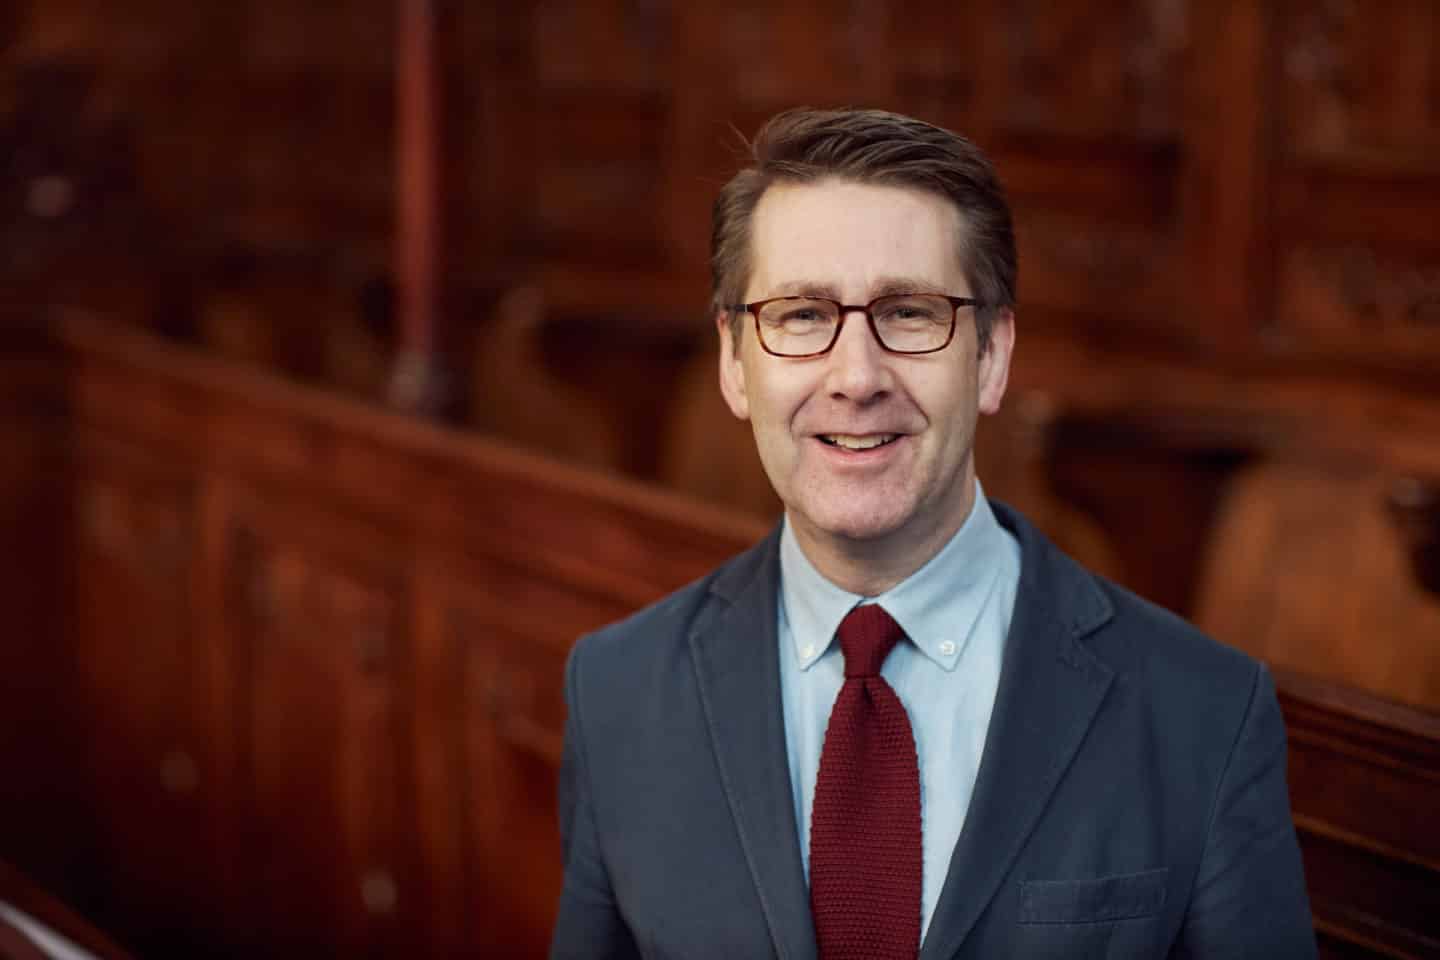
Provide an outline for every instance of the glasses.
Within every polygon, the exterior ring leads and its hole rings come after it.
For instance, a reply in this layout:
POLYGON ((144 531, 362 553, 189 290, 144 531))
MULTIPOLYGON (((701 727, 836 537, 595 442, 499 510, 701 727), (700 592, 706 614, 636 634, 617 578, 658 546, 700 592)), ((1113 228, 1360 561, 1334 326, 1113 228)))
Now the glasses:
POLYGON ((879 297, 864 305, 847 305, 831 299, 812 297, 779 297, 743 304, 730 305, 728 309, 750 313, 754 317, 758 339, 763 349, 773 356, 796 358, 814 357, 827 353, 838 340, 847 314, 852 311, 863 311, 877 343, 888 352, 907 355, 932 353, 943 349, 953 340, 957 310, 963 306, 979 307, 980 302, 972 298, 933 294, 906 293, 879 297))

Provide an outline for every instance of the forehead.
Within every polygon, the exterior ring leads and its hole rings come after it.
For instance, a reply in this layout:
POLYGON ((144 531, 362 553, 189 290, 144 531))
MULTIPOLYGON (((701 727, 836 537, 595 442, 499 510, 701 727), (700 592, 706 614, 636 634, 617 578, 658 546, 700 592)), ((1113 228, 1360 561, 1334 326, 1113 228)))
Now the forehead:
POLYGON ((777 183, 764 192, 753 213, 751 241, 752 269, 747 297, 772 296, 806 286, 834 288, 847 299, 867 297, 878 284, 900 276, 960 295, 968 293, 959 251, 960 213, 950 201, 936 194, 913 188, 829 179, 813 183, 777 183))

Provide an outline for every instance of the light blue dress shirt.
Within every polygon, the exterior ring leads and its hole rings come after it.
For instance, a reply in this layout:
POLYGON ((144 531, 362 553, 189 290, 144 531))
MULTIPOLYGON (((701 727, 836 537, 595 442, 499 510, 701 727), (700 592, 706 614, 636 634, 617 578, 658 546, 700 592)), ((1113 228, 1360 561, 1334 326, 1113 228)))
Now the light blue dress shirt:
POLYGON ((880 671, 905 706, 916 743, 920 773, 923 857, 922 938, 928 929, 970 802, 997 691, 1003 653, 1021 572, 1019 543, 997 521, 977 481, 974 505, 961 528, 939 553, 904 581, 877 597, 868 599, 845 591, 824 578, 804 555, 787 521, 782 530, 780 547, 781 587, 779 610, 780 673, 789 767, 803 864, 809 878, 811 812, 820 757, 830 712, 843 681, 843 655, 834 635, 846 613, 864 601, 879 602, 902 627, 910 641, 897 644, 880 671))

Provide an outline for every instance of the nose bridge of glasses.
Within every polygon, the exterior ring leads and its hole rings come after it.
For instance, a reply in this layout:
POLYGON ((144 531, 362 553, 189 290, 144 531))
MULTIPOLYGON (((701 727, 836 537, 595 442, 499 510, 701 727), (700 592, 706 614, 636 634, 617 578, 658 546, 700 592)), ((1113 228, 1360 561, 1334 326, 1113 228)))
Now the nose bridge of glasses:
POLYGON ((838 328, 832 343, 831 352, 839 352, 842 348, 842 343, 851 327, 861 328, 849 331, 849 336, 853 339, 858 337, 860 341, 858 346, 866 358, 871 359, 887 351, 874 321, 874 316, 868 304, 846 304, 836 303, 838 328))

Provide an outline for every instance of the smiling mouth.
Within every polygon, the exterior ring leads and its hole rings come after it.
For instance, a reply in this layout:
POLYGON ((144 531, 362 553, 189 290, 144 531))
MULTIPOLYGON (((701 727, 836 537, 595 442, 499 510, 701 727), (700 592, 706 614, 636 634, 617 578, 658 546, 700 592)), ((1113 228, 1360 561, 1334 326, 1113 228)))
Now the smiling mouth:
POLYGON ((872 449, 889 444, 898 438, 900 434, 889 434, 853 435, 833 434, 817 436, 820 440, 828 445, 854 451, 862 451, 872 449))

